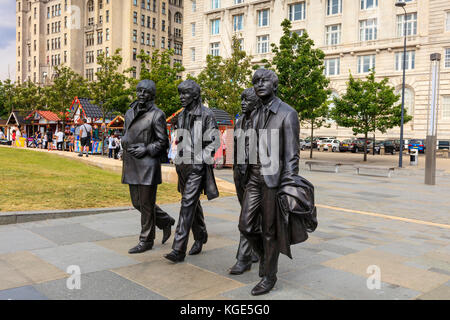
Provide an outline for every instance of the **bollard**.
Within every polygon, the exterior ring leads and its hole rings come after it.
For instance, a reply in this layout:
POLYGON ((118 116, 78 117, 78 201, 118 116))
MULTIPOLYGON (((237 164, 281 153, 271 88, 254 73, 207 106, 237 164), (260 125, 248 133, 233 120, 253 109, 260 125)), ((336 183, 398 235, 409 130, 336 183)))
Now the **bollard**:
POLYGON ((385 150, 384 146, 381 146, 380 149, 380 155, 385 155, 385 150))
POLYGON ((413 166, 417 166, 418 164, 418 149, 411 149, 410 152, 410 165, 413 166))

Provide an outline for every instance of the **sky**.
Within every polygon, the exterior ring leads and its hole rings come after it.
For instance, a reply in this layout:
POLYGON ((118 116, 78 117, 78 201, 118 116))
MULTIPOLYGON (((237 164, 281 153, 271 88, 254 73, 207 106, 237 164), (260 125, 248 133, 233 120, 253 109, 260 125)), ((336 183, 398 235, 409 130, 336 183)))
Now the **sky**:
POLYGON ((15 44, 16 33, 15 26, 15 0, 0 0, 0 80, 4 80, 8 78, 8 64, 9 66, 11 79, 14 80, 15 76, 16 54, 15 53, 16 49, 15 44))

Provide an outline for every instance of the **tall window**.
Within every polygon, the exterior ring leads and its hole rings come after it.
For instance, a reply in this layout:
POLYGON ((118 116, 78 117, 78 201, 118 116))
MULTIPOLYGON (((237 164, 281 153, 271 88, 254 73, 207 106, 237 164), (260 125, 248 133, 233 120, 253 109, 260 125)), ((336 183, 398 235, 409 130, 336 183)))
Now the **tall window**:
POLYGON ((325 59, 325 75, 329 76, 333 76, 341 74, 340 73, 340 58, 333 58, 329 59, 325 59))
POLYGON ((136 44, 137 40, 137 30, 133 30, 133 42, 135 42, 136 44))
POLYGON ((400 37, 406 35, 408 36, 417 34, 417 13, 411 13, 406 15, 406 34, 404 29, 405 27, 405 15, 403 14, 397 16, 397 36, 400 37))
POLYGON ((174 19, 176 23, 180 23, 181 25, 182 21, 182 17, 181 13, 177 12, 178 13, 175 13, 174 19))
POLYGON ((192 12, 196 12, 196 0, 192 0, 192 12))
POLYGON ((360 21, 360 41, 365 41, 376 40, 377 38, 377 19, 376 18, 372 19, 364 20, 360 21))
POLYGON ((450 96, 443 96, 442 99, 442 119, 446 119, 446 120, 450 119, 450 96))
POLYGON ((305 2, 299 2, 301 3, 297 3, 289 5, 289 20, 293 21, 304 20, 305 18, 305 2))
POLYGON ((241 15, 234 15, 233 18, 233 31, 238 31, 243 30, 243 14, 239 14, 241 15))
POLYGON ((94 2, 95 1, 91 0, 88 2, 88 11, 90 12, 94 11, 94 2))
POLYGON ((446 31, 450 31, 450 12, 447 12, 446 15, 446 31))
POLYGON ((210 46, 210 54, 213 56, 219 56, 220 54, 220 43, 218 42, 214 42, 216 43, 211 43, 210 46))
POLYGON ((448 49, 445 49, 445 60, 444 64, 445 68, 450 68, 450 48, 446 48, 448 49))
POLYGON ((211 9, 219 9, 220 7, 220 0, 211 0, 211 9))
POLYGON ((339 24, 335 25, 331 25, 326 27, 326 44, 329 45, 337 45, 340 43, 341 33, 341 25, 339 24))
POLYGON ((195 61, 196 58, 195 53, 195 48, 191 48, 191 61, 195 61))
POLYGON ((135 24, 139 23, 137 21, 137 12, 133 12, 133 23, 135 24))
POLYGON ((263 10, 259 10, 258 13, 258 25, 259 27, 268 26, 269 24, 269 9, 265 9, 263 10))
POLYGON ((371 71, 371 70, 375 68, 375 55, 366 55, 364 56, 359 56, 358 59, 358 73, 367 73, 371 71))
POLYGON ((239 4, 244 2, 244 0, 234 0, 234 4, 239 4))
POLYGON ((269 35, 265 35, 261 36, 258 36, 257 39, 257 53, 260 54, 267 53, 269 50, 269 35))
POLYGON ((327 15, 333 15, 342 13, 342 0, 327 0, 327 15))
POLYGON ((212 35, 216 35, 220 33, 220 19, 213 19, 215 20, 211 20, 211 33, 212 35))
MULTIPOLYGON (((415 68, 415 51, 407 51, 406 54, 406 59, 405 70, 410 70, 415 68)), ((403 51, 401 52, 397 52, 395 58, 396 71, 402 71, 403 69, 403 51)))
POLYGON ((191 32, 192 36, 195 36, 196 32, 196 23, 194 22, 195 23, 191 23, 191 32))
POLYGON ((365 10, 372 9, 378 7, 378 0, 361 0, 361 10, 365 10))

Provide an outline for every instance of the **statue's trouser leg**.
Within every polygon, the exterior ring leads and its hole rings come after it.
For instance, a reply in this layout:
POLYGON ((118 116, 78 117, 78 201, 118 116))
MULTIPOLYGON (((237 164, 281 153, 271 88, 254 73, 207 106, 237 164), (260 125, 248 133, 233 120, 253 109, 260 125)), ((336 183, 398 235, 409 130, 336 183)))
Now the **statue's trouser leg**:
POLYGON ((141 213, 141 231, 139 239, 142 242, 153 242, 155 238, 155 224, 156 220, 155 209, 155 205, 157 189, 157 185, 129 185, 130 193, 133 206, 141 213))
POLYGON ((157 205, 155 205, 156 226, 157 227, 161 230, 170 225, 173 219, 168 213, 163 210, 157 205))
POLYGON ((201 230, 207 231, 204 223, 203 212, 199 203, 200 194, 203 188, 203 176, 204 170, 198 172, 194 170, 185 170, 189 169, 184 166, 184 170, 179 170, 179 174, 180 190, 182 194, 181 206, 177 228, 176 228, 174 240, 172 248, 177 251, 184 253, 186 252, 189 237, 189 233, 195 220, 194 237, 204 238, 199 234, 195 234, 201 230))
POLYGON ((252 169, 249 181, 245 191, 239 223, 239 229, 249 241, 253 249, 263 260, 263 266, 262 275, 272 277, 276 275, 278 262, 279 252, 278 244, 276 240, 276 215, 277 211, 276 204, 276 195, 277 189, 267 187, 261 174, 258 169, 252 169), (261 227, 262 231, 259 229, 261 227))

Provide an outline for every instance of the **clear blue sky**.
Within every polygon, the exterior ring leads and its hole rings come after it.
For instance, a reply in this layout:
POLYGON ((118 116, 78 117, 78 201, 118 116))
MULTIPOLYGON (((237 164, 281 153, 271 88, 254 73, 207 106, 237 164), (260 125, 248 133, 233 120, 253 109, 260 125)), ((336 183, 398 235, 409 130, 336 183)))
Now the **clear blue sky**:
POLYGON ((8 78, 8 63, 10 69, 11 79, 14 80, 15 78, 16 63, 15 56, 16 58, 15 37, 16 32, 15 27, 15 0, 0 0, 0 80, 4 80, 8 78))

